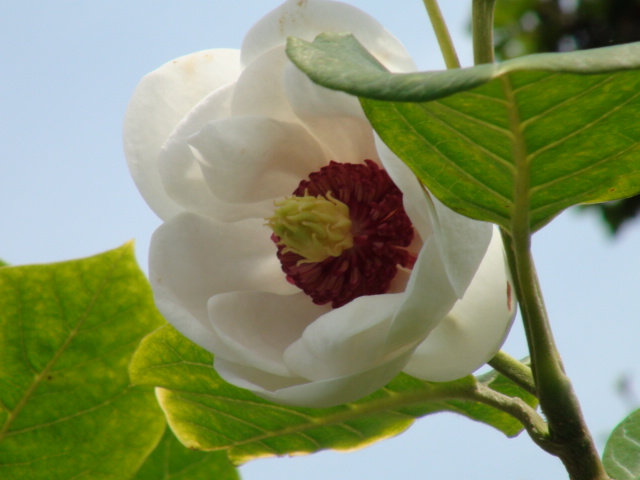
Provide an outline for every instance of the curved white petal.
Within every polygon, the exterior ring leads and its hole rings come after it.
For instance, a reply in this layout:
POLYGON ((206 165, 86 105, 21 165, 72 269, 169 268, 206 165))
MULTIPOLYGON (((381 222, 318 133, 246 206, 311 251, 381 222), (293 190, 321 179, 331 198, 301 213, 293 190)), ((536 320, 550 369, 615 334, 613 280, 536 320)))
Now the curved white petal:
POLYGON ((516 305, 512 284, 506 265, 502 243, 499 232, 495 228, 488 251, 462 300, 458 301, 444 321, 434 329, 423 343, 418 347, 404 371, 409 374, 422 379, 432 381, 450 381, 468 374, 483 365, 495 355, 504 341, 515 315, 516 305))
POLYGON ((206 97, 183 118, 170 135, 159 152, 158 161, 161 178, 166 192, 178 204, 188 211, 193 211, 213 216, 220 210, 219 200, 212 194, 202 173, 199 163, 188 142, 188 138, 200 130, 207 122, 228 116, 234 85, 230 84, 215 91, 206 97))
POLYGON ((414 174, 388 147, 376 134, 376 145, 383 165, 396 185, 403 191, 405 208, 414 226, 424 240, 433 233, 442 257, 447 276, 458 298, 462 298, 487 250, 492 234, 491 224, 470 219, 459 214, 445 206, 436 198, 431 195, 427 196, 414 174))
POLYGON ((335 119, 347 117, 366 121, 366 117, 357 98, 346 93, 326 88, 314 83, 302 72, 289 61, 282 73, 285 94, 295 113, 302 118, 327 117, 335 119))
POLYGON ((361 108, 357 98, 319 86, 313 83, 291 63, 284 70, 285 93, 292 109, 305 126, 323 145, 330 153, 331 160, 343 163, 357 163, 367 159, 377 161, 378 157, 373 140, 373 131, 361 108))
POLYGON ((211 329, 207 309, 208 299, 217 294, 240 290, 257 290, 287 295, 300 291, 287 282, 275 253, 275 246, 270 239, 270 232, 261 219, 248 220, 232 223, 223 223, 190 213, 182 213, 170 219, 158 228, 152 238, 149 261, 149 275, 158 308, 177 329, 191 340, 207 349, 212 347, 211 329))
POLYGON ((266 15, 251 28, 245 37, 242 47, 242 64, 247 65, 264 52, 276 46, 285 44, 287 37, 292 36, 312 41, 318 34, 325 32, 352 32, 365 47, 381 62, 392 71, 397 72, 412 71, 416 69, 414 63, 400 42, 378 22, 363 11, 345 3, 314 0, 288 0, 266 15))
POLYGON ((431 236, 424 244, 415 264, 404 294, 405 297, 394 318, 386 341, 388 349, 392 351, 408 345, 412 346, 422 341, 440 322, 452 309, 457 299, 455 292, 448 281, 445 268, 436 243, 431 236))
POLYGON ((260 369, 279 376, 294 376, 283 361, 283 355, 286 349, 301 336, 304 330, 318 317, 327 312, 331 308, 316 305, 303 293, 292 295, 280 295, 264 292, 247 291, 219 294, 211 298, 208 303, 209 318, 214 335, 213 350, 217 356, 226 360, 260 369))
POLYGON ((303 379, 294 377, 283 377, 267 374, 263 371, 225 361, 216 357, 214 361, 214 367, 223 379, 234 385, 251 391, 263 398, 284 405, 324 408, 355 401, 383 387, 395 377, 406 363, 411 352, 407 352, 389 361, 369 370, 351 375, 313 382, 308 382, 303 379))
POLYGON ((317 381, 354 374, 377 366, 388 361, 399 352, 385 350, 385 343, 388 330, 396 310, 404 297, 401 293, 360 297, 341 307, 330 311, 308 326, 300 338, 287 349, 284 356, 286 363, 291 371, 301 377, 317 381))
POLYGON ((416 177, 407 165, 398 158, 380 138, 376 133, 375 135, 375 145, 382 164, 394 183, 403 192, 403 204, 406 212, 411 220, 415 230, 424 241, 433 233, 432 219, 430 215, 429 200, 424 189, 416 177))
POLYGON ((436 197, 431 197, 433 209, 435 235, 439 248, 442 253, 448 277, 459 299, 464 297, 465 293, 486 253, 489 246, 494 228, 490 223, 473 220, 463 216, 446 207, 436 197))
POLYGON ((225 84, 235 80, 240 71, 239 52, 235 50, 215 49, 195 53, 178 58, 166 64, 144 77, 137 87, 128 106, 124 121, 123 136, 124 150, 132 177, 144 198, 157 215, 165 219, 182 210, 164 191, 157 165, 158 154, 167 137, 182 118, 207 94, 225 84))
POLYGON ((306 178, 311 172, 318 170, 328 162, 320 145, 298 124, 282 122, 264 116, 247 116, 245 117, 233 117, 212 122, 203 127, 197 134, 191 137, 190 142, 199 154, 203 172, 211 190, 220 198, 226 201, 236 203, 249 203, 275 199, 291 195, 302 179, 306 178))
POLYGON ((233 116, 257 115, 267 116, 278 120, 291 122, 297 120, 289 105, 284 88, 283 77, 285 66, 290 63, 282 47, 276 47, 259 56, 244 69, 236 84, 232 105, 232 112, 233 116))
POLYGON ((273 199, 261 202, 238 204, 227 202, 215 195, 209 187, 202 170, 200 158, 189 143, 192 136, 197 133, 209 122, 230 117, 232 96, 235 90, 234 83, 214 91, 204 99, 178 124, 161 149, 158 161, 163 184, 168 195, 186 210, 196 212, 221 221, 235 221, 250 218, 265 218, 271 216, 273 209, 273 199))

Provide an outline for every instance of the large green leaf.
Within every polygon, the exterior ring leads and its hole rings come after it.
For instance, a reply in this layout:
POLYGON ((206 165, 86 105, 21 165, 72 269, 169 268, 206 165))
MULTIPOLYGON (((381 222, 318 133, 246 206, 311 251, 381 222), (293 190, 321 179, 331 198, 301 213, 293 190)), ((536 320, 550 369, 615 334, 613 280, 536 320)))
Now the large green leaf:
POLYGON ((365 112, 382 139, 436 196, 451 208, 469 217, 494 222, 512 231, 513 221, 528 222, 534 232, 570 205, 620 199, 640 192, 640 67, 640 43, 579 52, 532 55, 504 62, 448 71, 405 74, 390 74, 350 35, 323 34, 312 43, 290 38, 288 52, 294 62, 315 81, 325 86, 360 96, 365 112))
POLYGON ((91 258, 56 264, 0 268, 0 431, 0 478, 63 480, 74 478, 123 480, 131 477, 154 448, 162 435, 165 423, 151 389, 130 386, 127 368, 132 355, 141 338, 163 323, 153 304, 149 285, 136 264, 131 244, 91 258))
POLYGON ((161 441, 137 473, 133 480, 236 480, 240 478, 238 472, 230 463, 225 452, 202 452, 189 449, 179 442, 171 430, 167 429, 161 441))
MULTIPOLYGON (((254 458, 276 455, 310 453, 323 449, 350 450, 398 434, 410 426, 415 418, 439 411, 455 412, 486 423, 511 436, 517 435, 523 427, 520 423, 499 410, 475 402, 443 399, 454 389, 471 385, 475 380, 469 376, 457 382, 443 383, 423 382, 402 374, 385 388, 357 402, 332 408, 318 409, 285 407, 271 403, 221 380, 212 367, 212 355, 185 338, 169 325, 144 338, 131 363, 131 380, 138 384, 159 386, 157 394, 170 425, 180 440, 190 448, 213 451, 225 449, 233 463, 241 463, 254 458)), ((507 394, 514 394, 517 388, 499 376, 487 380, 490 386, 507 394)), ((533 405, 534 398, 519 390, 517 394, 533 405)))
POLYGON ((613 431, 607 442, 603 456, 603 463, 608 474, 615 480, 636 480, 640 479, 640 409, 635 411, 621 422, 613 431))

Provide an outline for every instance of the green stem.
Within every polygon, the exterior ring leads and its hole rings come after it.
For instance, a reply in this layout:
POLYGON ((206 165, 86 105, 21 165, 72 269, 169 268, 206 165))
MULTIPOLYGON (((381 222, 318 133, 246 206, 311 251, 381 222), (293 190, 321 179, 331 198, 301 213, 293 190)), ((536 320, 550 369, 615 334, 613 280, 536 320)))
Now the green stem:
POLYGON ((550 447, 548 426, 540 415, 530 406, 521 399, 517 397, 512 397, 499 393, 480 383, 476 382, 473 387, 461 392, 460 398, 474 401, 488 405, 506 413, 515 418, 523 425, 534 442, 546 450, 550 447))
POLYGON ((508 106, 508 116, 513 146, 513 156, 516 169, 514 188, 514 204, 511 229, 512 234, 506 243, 520 305, 531 358, 532 371, 541 407, 547 419, 551 444, 547 451, 560 457, 572 480, 601 480, 608 479, 589 431, 583 418, 580 406, 569 379, 566 375, 554 340, 531 252, 530 207, 530 168, 525 139, 513 88, 508 78, 502 77, 502 83, 508 106))
POLYGON ((518 235, 514 235, 516 263, 520 276, 521 303, 523 319, 530 334, 532 365, 541 407, 547 418, 553 448, 549 450, 561 459, 571 478, 576 480, 609 479, 605 471, 583 417, 579 403, 569 379, 566 375, 554 342, 530 249, 526 245, 522 245, 524 239, 518 235))
POLYGON ((447 27, 439 7, 437 0, 423 0, 443 56, 447 68, 450 69, 460 68, 460 63, 447 27))
POLYGON ((477 65, 488 63, 493 63, 494 59, 493 46, 493 26, 494 8, 496 0, 473 0, 472 7, 472 30, 474 57, 474 63, 477 65))
POLYGON ((497 371, 505 376, 534 396, 537 396, 537 392, 531 369, 526 365, 520 362, 502 351, 500 351, 487 363, 497 371))

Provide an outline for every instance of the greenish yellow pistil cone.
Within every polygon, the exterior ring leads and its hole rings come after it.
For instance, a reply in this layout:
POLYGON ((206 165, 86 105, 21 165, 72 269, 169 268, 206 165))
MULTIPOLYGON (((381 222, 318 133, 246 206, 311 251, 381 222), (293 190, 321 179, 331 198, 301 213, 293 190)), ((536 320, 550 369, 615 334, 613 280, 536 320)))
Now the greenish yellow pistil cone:
POLYGON ((276 208, 272 217, 267 219, 267 223, 280 240, 279 244, 285 245, 283 252, 293 252, 305 258, 298 263, 310 263, 319 262, 331 256, 337 257, 345 250, 353 247, 353 237, 351 231, 351 222, 348 206, 328 194, 328 198, 322 197, 305 196, 301 197, 293 196, 275 202, 276 208))

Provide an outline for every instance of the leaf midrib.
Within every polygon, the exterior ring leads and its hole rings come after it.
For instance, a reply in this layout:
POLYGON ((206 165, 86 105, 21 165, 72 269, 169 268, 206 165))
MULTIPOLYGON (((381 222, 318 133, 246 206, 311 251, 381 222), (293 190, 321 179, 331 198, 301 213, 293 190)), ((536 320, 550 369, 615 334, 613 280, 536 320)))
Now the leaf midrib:
MULTIPOLYGON (((391 414, 402 418, 397 419, 413 423, 418 417, 404 413, 397 409, 421 405, 427 402, 438 406, 443 410, 457 410, 446 402, 453 400, 450 392, 433 392, 433 398, 425 396, 426 391, 417 391, 410 394, 404 393, 399 395, 384 388, 387 398, 374 400, 364 405, 359 405, 356 412, 352 409, 344 410, 321 418, 321 421, 314 421, 310 420, 306 423, 302 423, 285 427, 276 432, 270 431, 239 441, 231 439, 228 445, 212 448, 211 451, 224 450, 242 447, 256 443, 262 444, 262 441, 281 436, 302 434, 309 429, 333 426, 342 426, 345 422, 376 414, 391 414)), ((166 389, 166 391, 183 401, 194 403, 199 407, 209 409, 219 414, 228 414, 210 406, 195 402, 188 397, 195 394, 188 392, 182 392, 166 389)), ((193 425, 211 431, 207 426, 188 422, 193 425)), ((232 398, 220 397, 223 401, 238 400, 232 398)), ((255 425, 248 424, 258 430, 264 430, 263 428, 255 425)), ((206 396, 212 396, 207 394, 200 394, 206 396)), ((271 407, 266 404, 261 406, 271 407)))

